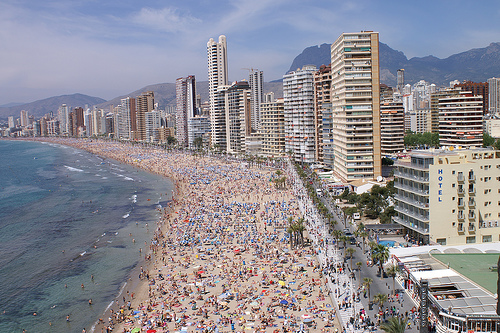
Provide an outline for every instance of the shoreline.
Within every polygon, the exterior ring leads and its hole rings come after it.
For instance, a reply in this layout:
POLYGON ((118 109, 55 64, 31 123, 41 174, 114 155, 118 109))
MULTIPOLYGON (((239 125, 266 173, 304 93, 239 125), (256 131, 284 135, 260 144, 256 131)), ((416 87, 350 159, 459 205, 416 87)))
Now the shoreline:
POLYGON ((95 332, 107 332, 113 326, 113 332, 129 332, 139 324, 145 327, 154 327, 160 332, 178 331, 183 328, 189 331, 215 329, 221 331, 238 330, 250 330, 262 332, 274 332, 282 328, 296 325, 306 329, 313 324, 325 332, 340 328, 323 279, 312 248, 297 248, 290 256, 289 241, 284 242, 288 216, 297 219, 300 215, 291 190, 278 190, 270 183, 273 173, 262 168, 247 166, 244 170, 239 163, 224 161, 209 157, 196 157, 182 153, 167 153, 183 161, 167 161, 159 155, 168 155, 165 151, 150 147, 134 147, 129 144, 71 139, 49 139, 36 140, 53 142, 84 150, 102 158, 109 158, 169 179, 174 183, 172 197, 168 207, 164 207, 160 219, 156 222, 153 237, 149 244, 149 250, 143 252, 142 266, 132 270, 121 293, 95 324, 95 332), (206 217, 198 222, 190 209, 205 209, 221 203, 226 206, 231 198, 236 204, 237 214, 228 214, 221 220, 215 214, 207 221, 206 217), (211 249, 206 244, 193 242, 185 248, 178 247, 176 235, 198 235, 202 233, 218 237, 221 243, 211 249), (209 184, 218 182, 224 172, 236 174, 239 179, 234 181, 224 180, 218 188, 209 184), (185 291, 182 297, 165 296, 164 290, 178 290, 181 282, 185 291), (226 293, 236 296, 237 305, 220 299, 215 295, 226 293), (280 295, 278 300, 263 289, 259 294, 258 289, 278 287, 277 282, 282 286, 274 291, 280 295), (217 251, 208 263, 202 260, 207 250, 217 251), (187 307, 187 299, 191 305, 201 300, 205 312, 200 313, 197 306, 187 307), (211 297, 200 295, 200 287, 213 289, 211 297), (246 231, 249 237, 257 237, 257 241, 247 239, 235 236, 246 231), (246 263, 255 263, 254 271, 248 274, 246 263), (267 308, 273 315, 259 312, 267 306, 263 299, 270 301, 267 308), (193 271, 193 267, 201 267, 206 277, 193 271), (250 210, 240 209, 241 205, 254 205, 250 210), (206 230, 218 227, 219 235, 206 230), (276 207, 275 202, 290 206, 285 208, 276 207), (193 186, 192 174, 200 177, 193 186), (272 260, 279 260, 278 268, 273 267, 272 260), (235 247, 242 249, 241 253, 233 253, 235 247), (268 214, 268 209, 272 209, 276 215, 268 214), (234 269, 239 270, 239 275, 232 274, 234 269), (302 293, 306 294, 301 301, 298 296, 302 293), (216 279, 226 281, 221 286, 216 279), (187 227, 183 224, 194 219, 187 227), (177 165, 188 169, 175 169, 177 165), (265 220, 270 216, 278 218, 265 220), (200 247, 207 247, 200 252, 200 247), (315 301, 323 303, 318 306, 315 301))

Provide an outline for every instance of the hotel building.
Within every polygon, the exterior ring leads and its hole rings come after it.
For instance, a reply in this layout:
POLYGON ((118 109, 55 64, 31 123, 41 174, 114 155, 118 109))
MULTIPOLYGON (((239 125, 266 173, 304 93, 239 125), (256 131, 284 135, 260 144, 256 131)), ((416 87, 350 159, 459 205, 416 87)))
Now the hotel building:
POLYGON ((388 101, 383 101, 381 104, 380 118, 381 134, 381 154, 384 155, 402 152, 404 149, 404 117, 405 119, 403 104, 402 102, 388 101))
POLYGON ((274 99, 274 93, 269 93, 264 96, 264 102, 262 103, 260 108, 261 112, 261 133, 262 147, 261 145, 262 154, 269 157, 283 156, 285 153, 285 131, 284 108, 284 99, 274 99))
POLYGON ((394 185, 397 190, 395 208, 397 215, 393 217, 393 221, 403 226, 411 238, 424 244, 435 243, 442 245, 457 245, 471 243, 484 243, 500 241, 500 151, 485 149, 457 150, 450 148, 450 150, 424 150, 412 152, 410 160, 396 162, 396 167, 394 185))

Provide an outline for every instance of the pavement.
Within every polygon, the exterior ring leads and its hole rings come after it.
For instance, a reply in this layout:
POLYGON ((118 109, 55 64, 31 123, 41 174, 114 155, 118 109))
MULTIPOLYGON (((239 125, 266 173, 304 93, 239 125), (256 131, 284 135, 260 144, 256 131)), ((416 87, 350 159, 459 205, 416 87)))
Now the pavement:
MULTIPOLYGON (((364 296, 363 291, 359 288, 360 282, 366 277, 373 279, 369 292, 371 297, 379 293, 392 294, 393 282, 392 277, 379 277, 378 272, 378 266, 370 267, 366 265, 371 256, 368 248, 364 250, 359 246, 353 246, 356 250, 352 259, 353 266, 359 261, 363 263, 359 272, 355 267, 352 271, 349 267, 351 260, 345 260, 343 254, 342 243, 336 245, 333 238, 328 231, 329 227, 314 206, 293 166, 289 164, 289 169, 296 194, 300 201, 299 206, 306 220, 306 227, 316 249, 319 260, 323 268, 333 302, 337 307, 337 312, 345 332, 355 332, 378 331, 377 327, 365 325, 368 317, 370 322, 377 322, 378 304, 373 304, 370 310, 368 294, 364 296), (358 320, 361 317, 365 317, 365 321, 358 320), (338 268, 343 268, 341 272, 338 268)), ((398 300, 384 302, 383 309, 391 308, 400 314, 408 313, 411 319, 411 309, 417 306, 407 294, 401 291, 402 286, 395 282, 396 291, 399 295, 398 300)), ((322 201, 332 214, 337 223, 335 229, 341 230, 348 228, 354 233, 353 226, 348 223, 344 226, 344 219, 343 210, 336 206, 331 195, 327 194, 320 197, 322 201)), ((404 332, 419 332, 418 320, 411 321, 411 327, 404 332)), ((324 189, 323 193, 329 193, 310 177, 314 187, 324 189)), ((363 239, 356 239, 361 243, 363 239)))

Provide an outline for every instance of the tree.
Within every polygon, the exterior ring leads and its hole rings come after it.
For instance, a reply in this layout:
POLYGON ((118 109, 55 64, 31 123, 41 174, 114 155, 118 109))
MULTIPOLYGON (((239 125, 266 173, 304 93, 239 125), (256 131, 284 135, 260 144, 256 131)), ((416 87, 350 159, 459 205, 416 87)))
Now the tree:
POLYGON ((368 293, 368 299, 370 299, 370 287, 373 282, 373 279, 369 278, 370 277, 365 277, 363 280, 363 284, 366 288, 368 293))
POLYGON ((381 244, 377 244, 373 249, 372 247, 372 258, 374 262, 374 263, 378 263, 379 267, 379 272, 382 278, 383 274, 383 264, 388 260, 390 255, 388 247, 385 246, 381 244))
POLYGON ((395 277, 397 276, 398 270, 399 272, 398 266, 394 265, 391 265, 387 270, 386 272, 389 277, 392 277, 393 283, 393 294, 395 294, 395 277))
POLYGON ((201 137, 196 137, 193 141, 193 145, 198 149, 200 149, 202 147, 203 143, 203 138, 201 137))
POLYGON ((400 318, 402 317, 389 317, 388 320, 380 325, 380 329, 388 333, 404 333, 407 327, 408 322, 408 318, 406 317, 400 318))
POLYGON ((356 262, 356 264, 358 272, 358 276, 359 284, 361 284, 361 268, 363 264, 360 260, 359 262, 356 262))
POLYGON ((338 242, 340 241, 340 237, 343 235, 342 231, 338 230, 333 230, 332 235, 333 239, 334 238, 337 249, 338 249, 338 242))
POLYGON ((373 302, 378 303, 379 309, 381 311, 382 311, 384 303, 388 300, 388 298, 387 294, 381 293, 379 293, 375 295, 373 299, 373 302))
POLYGON ((491 137, 487 132, 483 132, 483 147, 487 147, 492 146, 494 145, 496 141, 495 138, 491 137))
POLYGON ((345 251, 348 256, 350 260, 350 266, 352 270, 353 268, 352 264, 353 254, 357 251, 355 250, 357 249, 353 248, 350 247, 345 250, 345 251))
POLYGON ((362 237, 363 243, 362 241, 363 248, 363 252, 365 251, 365 247, 366 239, 369 235, 367 231, 363 230, 361 231, 357 231, 357 235, 358 237, 362 237))
POLYGON ((167 139, 167 143, 168 145, 172 145, 176 143, 177 141, 177 139, 176 138, 172 136, 168 136, 167 139))

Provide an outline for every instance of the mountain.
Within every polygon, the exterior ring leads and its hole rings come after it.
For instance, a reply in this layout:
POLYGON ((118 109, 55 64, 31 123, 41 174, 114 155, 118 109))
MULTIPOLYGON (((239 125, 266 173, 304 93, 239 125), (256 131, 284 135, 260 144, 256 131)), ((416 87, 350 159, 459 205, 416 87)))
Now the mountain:
POLYGON ((52 111, 56 115, 58 108, 63 104, 67 104, 70 108, 79 107, 83 107, 87 105, 91 106, 105 101, 104 99, 76 93, 71 95, 63 95, 44 99, 25 104, 18 105, 7 107, 0 107, 0 118, 6 118, 9 116, 20 117, 20 110, 27 110, 29 115, 33 115, 35 118, 39 118, 44 115, 52 111))
MULTIPOLYGON (((414 84, 420 80, 424 80, 439 85, 446 85, 453 80, 470 80, 476 82, 486 82, 488 78, 494 77, 500 75, 500 43, 492 43, 488 46, 484 48, 479 48, 452 55, 444 59, 440 59, 431 55, 424 57, 416 57, 409 59, 405 56, 403 52, 392 49, 386 44, 379 42, 380 74, 381 82, 390 86, 395 86, 397 78, 397 70, 402 68, 405 69, 405 83, 414 84)), ((330 63, 330 44, 321 44, 323 45, 309 47, 305 49, 295 58, 290 67, 289 72, 306 65, 312 64, 318 67, 322 65, 330 63)))

